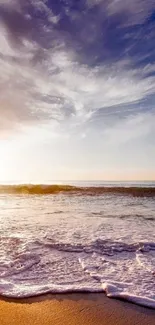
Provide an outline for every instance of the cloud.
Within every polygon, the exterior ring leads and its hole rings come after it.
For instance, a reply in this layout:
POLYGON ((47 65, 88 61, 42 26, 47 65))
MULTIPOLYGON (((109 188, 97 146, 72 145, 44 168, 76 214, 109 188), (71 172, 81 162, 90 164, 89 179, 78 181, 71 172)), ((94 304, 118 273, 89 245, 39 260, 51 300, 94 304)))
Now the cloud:
POLYGON ((150 16, 155 7, 154 1, 152 0, 144 1, 146 0, 129 0, 131 1, 125 0, 88 0, 86 1, 88 8, 91 8, 99 6, 101 10, 106 11, 107 15, 110 16, 119 14, 120 15, 124 15, 124 19, 121 20, 124 21, 126 20, 126 25, 128 24, 135 25, 144 23, 146 19, 150 16))
MULTIPOLYGON (((136 64, 141 57, 138 51, 129 49, 135 46, 135 41, 131 44, 131 29, 133 24, 144 24, 155 6, 152 1, 145 3, 141 0, 131 1, 133 5, 126 1, 87 1, 84 6, 79 1, 79 7, 73 8, 72 1, 49 5, 47 1, 39 0, 30 0, 24 1, 16 0, 4 1, 0 0, 0 40, 1 44, 0 57, 0 128, 9 130, 23 125, 42 124, 55 120, 60 123, 70 123, 74 126, 92 120, 97 113, 102 115, 104 111, 118 108, 123 111, 123 107, 134 106, 154 94, 155 85, 154 66, 153 59, 150 63, 136 64), (124 11, 128 17, 126 21, 128 28, 124 24, 124 11), (139 10, 141 3, 143 10, 139 10), (124 53, 128 48, 128 55, 124 53), (102 8, 106 9, 103 15, 102 8)), ((152 39, 152 32, 148 30, 148 38, 147 49, 152 39)), ((152 54, 154 49, 150 48, 150 55, 152 54)), ((133 36, 137 37, 137 30, 133 36)), ((143 49, 142 58, 145 54, 143 49)))
POLYGON ((155 122, 155 115, 150 113, 138 113, 138 114, 125 118, 122 124, 122 121, 117 121, 113 127, 108 127, 103 131, 103 135, 106 139, 106 143, 108 140, 108 144, 118 144, 116 145, 131 143, 134 141, 140 140, 142 142, 146 141, 144 140, 150 137, 151 141, 148 141, 147 146, 152 144, 153 143, 155 144, 154 140, 155 132, 154 128, 155 122))
POLYGON ((135 25, 139 24, 144 23, 147 18, 151 15, 153 9, 155 9, 155 5, 153 0, 150 0, 146 2, 145 0, 129 0, 131 1, 125 0, 110 0, 112 1, 108 1, 107 10, 108 8, 108 13, 112 15, 115 14, 120 13, 125 14, 126 19, 128 24, 135 25))

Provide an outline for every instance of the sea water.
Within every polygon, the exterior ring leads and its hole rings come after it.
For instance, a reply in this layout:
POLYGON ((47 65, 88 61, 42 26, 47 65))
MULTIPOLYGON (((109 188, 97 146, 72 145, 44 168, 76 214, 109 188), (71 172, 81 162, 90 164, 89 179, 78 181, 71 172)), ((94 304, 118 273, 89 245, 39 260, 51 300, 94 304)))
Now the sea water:
POLYGON ((78 292, 105 292, 109 297, 125 299, 146 306, 155 308, 155 197, 150 191, 148 195, 138 195, 122 191, 127 187, 154 188, 155 183, 113 183, 95 182, 75 183, 68 182, 67 184, 85 187, 85 191, 56 191, 56 193, 40 194, 16 191, 13 195, 6 191, 1 191, 0 198, 0 295, 19 298, 33 296, 47 293, 78 292), (101 192, 96 192, 95 188, 104 186, 113 187, 113 191, 101 192), (117 187, 123 187, 121 192, 117 191, 117 187), (88 191, 91 186, 92 190, 88 191))

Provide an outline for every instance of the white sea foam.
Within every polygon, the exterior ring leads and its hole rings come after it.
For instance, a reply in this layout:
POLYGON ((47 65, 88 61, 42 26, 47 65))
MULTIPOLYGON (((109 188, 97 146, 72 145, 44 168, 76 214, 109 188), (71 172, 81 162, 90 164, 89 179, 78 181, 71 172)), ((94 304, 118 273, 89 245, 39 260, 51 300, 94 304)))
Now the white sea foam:
POLYGON ((105 292, 108 297, 122 299, 155 309, 155 244, 154 231, 155 221, 154 217, 155 203, 152 199, 125 197, 110 195, 95 197, 88 197, 61 195, 52 197, 48 196, 39 197, 9 196, 2 195, 0 199, 0 223, 1 228, 0 237, 0 294, 4 296, 22 298, 52 292, 58 293, 74 291, 99 292, 105 292))

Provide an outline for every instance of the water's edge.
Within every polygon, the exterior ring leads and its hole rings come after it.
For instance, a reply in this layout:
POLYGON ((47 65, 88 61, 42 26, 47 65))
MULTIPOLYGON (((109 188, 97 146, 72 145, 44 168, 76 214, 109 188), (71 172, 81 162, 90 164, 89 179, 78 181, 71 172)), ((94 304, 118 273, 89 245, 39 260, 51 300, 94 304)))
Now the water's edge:
POLYGON ((76 184, 68 185, 40 184, 12 185, 0 185, 0 295, 9 299, 24 299, 48 294, 77 293, 104 293, 110 298, 115 298, 131 302, 138 305, 155 309, 155 239, 154 235, 155 219, 155 187, 150 184, 144 188, 144 184, 132 186, 118 184, 114 186, 99 184, 80 186, 76 184))

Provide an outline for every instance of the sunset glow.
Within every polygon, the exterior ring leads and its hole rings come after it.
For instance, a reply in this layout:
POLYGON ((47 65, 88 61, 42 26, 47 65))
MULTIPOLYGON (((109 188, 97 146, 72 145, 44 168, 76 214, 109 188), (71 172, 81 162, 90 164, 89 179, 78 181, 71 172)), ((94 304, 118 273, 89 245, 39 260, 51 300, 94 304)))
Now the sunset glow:
POLYGON ((155 154, 155 0, 0 0, 0 325, 25 325, 43 324, 100 325, 128 324, 155 325, 155 154))
POLYGON ((49 2, 41 0, 29 1, 9 0, 0 2, 0 11, 1 15, 0 30, 1 53, 0 64, 0 181, 23 180, 27 181, 62 180, 92 180, 96 179, 113 180, 155 180, 155 74, 154 37, 152 32, 155 26, 154 17, 151 13, 154 9, 153 1, 148 1, 145 5, 145 10, 141 10, 141 1, 95 1, 79 1, 73 5, 66 1, 49 2))

